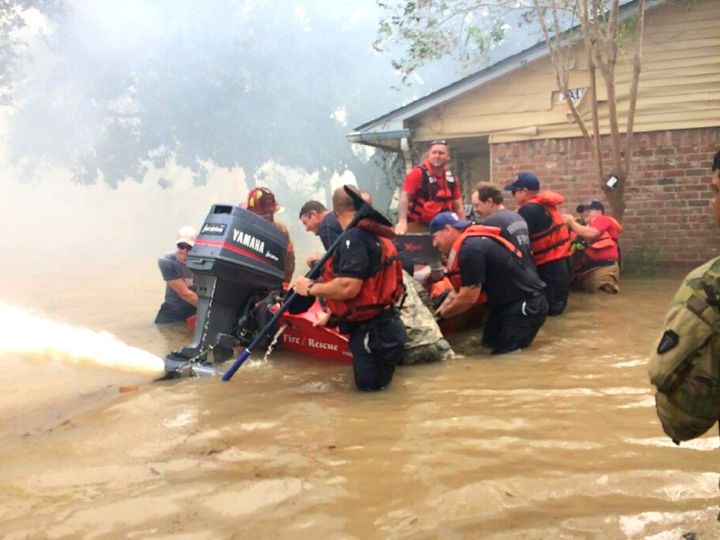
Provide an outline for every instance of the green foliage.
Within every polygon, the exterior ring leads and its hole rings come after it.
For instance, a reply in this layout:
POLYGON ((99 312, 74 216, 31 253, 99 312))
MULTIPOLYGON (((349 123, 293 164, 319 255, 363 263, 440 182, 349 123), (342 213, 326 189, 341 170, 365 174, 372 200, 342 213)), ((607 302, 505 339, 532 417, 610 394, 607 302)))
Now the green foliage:
MULTIPOLYGON (((392 197, 396 190, 403 185, 405 174, 405 163, 402 154, 395 152, 378 149, 372 159, 374 163, 380 170, 383 180, 384 186, 392 197)), ((389 211, 390 197, 385 204, 378 204, 378 201, 374 201, 377 209, 384 213, 389 220, 394 223, 397 217, 397 210, 389 211)))
MULTIPOLYGON (((518 7, 502 7, 514 5, 500 2, 494 7, 481 7, 474 0, 457 0, 450 2, 443 0, 400 0, 393 2, 378 0, 378 4, 388 15, 379 22, 378 37, 374 44, 376 50, 384 52, 398 44, 405 45, 405 55, 392 60, 392 66, 402 74, 405 83, 420 66, 449 55, 456 57, 464 66, 486 62, 493 48, 504 41, 508 27, 507 12, 518 7)), ((526 14, 530 17, 532 12, 525 9, 526 14)))
POLYGON ((623 272, 632 275, 643 277, 648 277, 656 275, 658 270, 658 265, 659 249, 644 246, 631 249, 623 258, 623 272))

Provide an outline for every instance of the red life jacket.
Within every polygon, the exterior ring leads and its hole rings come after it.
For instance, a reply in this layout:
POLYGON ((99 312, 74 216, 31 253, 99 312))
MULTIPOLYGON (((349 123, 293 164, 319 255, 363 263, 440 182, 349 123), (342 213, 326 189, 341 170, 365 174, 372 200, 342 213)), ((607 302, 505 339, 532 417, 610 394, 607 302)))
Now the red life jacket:
POLYGON ((438 214, 445 211, 453 211, 453 196, 455 188, 455 180, 449 169, 445 169, 445 179, 438 180, 432 177, 431 165, 427 159, 424 164, 417 167, 422 173, 422 187, 409 197, 409 202, 407 218, 412 222, 427 224, 438 214))
POLYGON ((522 258, 522 252, 515 247, 512 243, 508 241, 500 235, 501 228, 481 225, 474 225, 468 227, 455 241, 448 256, 447 265, 448 270, 446 274, 457 293, 461 287, 461 280, 458 254, 465 240, 471 237, 487 237, 497 242, 521 260, 522 258))
POLYGON ((570 240, 570 235, 561 213, 556 206, 564 202, 564 196, 550 191, 544 191, 522 204, 540 204, 549 212, 553 224, 546 230, 530 235, 531 246, 536 266, 569 256, 570 240))
MULTIPOLYGON (((325 299, 326 303, 332 314, 338 321, 351 323, 364 321, 370 319, 382 311, 391 307, 400 300, 404 292, 402 272, 403 268, 396 249, 390 238, 394 235, 393 229, 365 219, 358 224, 358 228, 368 231, 381 243, 382 253, 379 263, 370 269, 368 278, 363 281, 360 291, 354 298, 346 300, 325 299)), ((337 277, 334 270, 335 255, 332 255, 326 262, 323 268, 322 281, 326 283, 337 277)))
MULTIPOLYGON (((601 235, 592 242, 588 242, 588 247, 582 252, 594 261, 607 260, 607 255, 605 258, 601 257, 600 251, 609 248, 618 247, 618 242, 609 233, 608 231, 604 231, 601 235)), ((623 229, 619 222, 610 216, 606 216, 612 221, 617 231, 619 237, 623 229)), ((592 227, 592 222, 588 225, 592 227)))

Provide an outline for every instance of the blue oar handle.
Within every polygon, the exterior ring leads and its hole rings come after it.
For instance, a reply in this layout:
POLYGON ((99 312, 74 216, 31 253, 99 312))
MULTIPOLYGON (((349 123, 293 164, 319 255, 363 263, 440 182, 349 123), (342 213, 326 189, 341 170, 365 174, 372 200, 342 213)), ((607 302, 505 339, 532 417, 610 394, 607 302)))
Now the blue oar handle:
POLYGON ((236 372, 250 355, 251 349, 248 347, 241 353, 231 367, 222 377, 222 381, 226 382, 230 380, 236 372))
POLYGON ((222 377, 222 381, 226 382, 230 380, 236 372, 247 359, 257 345, 265 336, 269 329, 273 327, 285 311, 289 308, 291 303, 297 295, 297 292, 293 291, 278 311, 263 329, 259 331, 258 335, 256 337, 238 357, 227 372, 222 377))

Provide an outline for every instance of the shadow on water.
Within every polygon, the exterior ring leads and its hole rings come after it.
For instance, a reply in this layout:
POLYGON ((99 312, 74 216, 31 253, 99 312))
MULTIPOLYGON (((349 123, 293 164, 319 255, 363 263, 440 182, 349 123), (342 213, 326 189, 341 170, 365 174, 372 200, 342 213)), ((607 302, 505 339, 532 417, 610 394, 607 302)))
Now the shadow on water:
MULTIPOLYGON (((530 349, 503 357, 476 356, 477 331, 450 336, 461 358, 443 365, 402 367, 387 392, 369 395, 353 391, 351 367, 300 357, 278 350, 268 362, 250 361, 229 384, 210 378, 140 385, 140 391, 121 395, 110 393, 79 412, 68 408, 55 425, 4 441, 0 462, 0 530, 5 538, 233 538, 604 538, 678 538, 692 530, 701 538, 716 537, 718 442, 715 434, 676 449, 660 430, 646 373, 647 354, 658 334, 669 301, 680 279, 626 280, 620 297, 573 295, 566 316, 549 320, 530 349)), ((154 354, 174 340, 150 325, 158 297, 131 299, 142 318, 129 318, 113 332, 134 347, 147 343, 154 354)), ((73 377, 102 385, 118 374, 80 372, 73 377)), ((32 378, 14 383, 14 397, 20 401, 32 378)), ((75 391, 67 391, 69 376, 59 381, 69 403, 75 391)), ((53 388, 58 380, 44 373, 43 388, 53 388)), ((93 327, 92 312, 74 314, 93 327)), ((112 297, 118 310, 131 300, 112 297)))

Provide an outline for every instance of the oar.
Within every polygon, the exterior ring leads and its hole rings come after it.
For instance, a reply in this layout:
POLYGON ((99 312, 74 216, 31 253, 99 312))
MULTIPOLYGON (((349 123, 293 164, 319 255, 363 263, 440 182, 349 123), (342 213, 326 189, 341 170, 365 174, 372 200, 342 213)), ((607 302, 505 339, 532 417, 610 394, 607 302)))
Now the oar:
MULTIPOLYGON (((223 382, 229 381, 235 373, 247 359, 258 344, 272 328, 286 310, 287 310, 298 295, 294 290, 285 301, 282 306, 266 326, 260 331, 256 337, 238 357, 230 368, 222 377, 223 382)), ((357 225, 360 220, 375 212, 373 208, 367 204, 363 203, 345 230, 330 247, 324 255, 305 276, 310 279, 316 279, 325 263, 346 238, 348 232, 357 225)))

